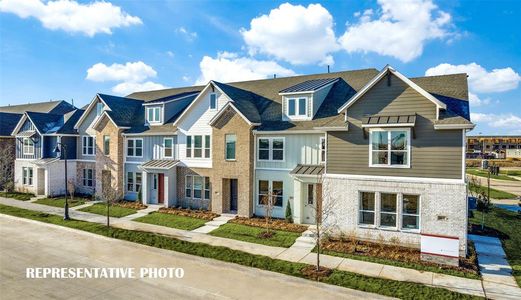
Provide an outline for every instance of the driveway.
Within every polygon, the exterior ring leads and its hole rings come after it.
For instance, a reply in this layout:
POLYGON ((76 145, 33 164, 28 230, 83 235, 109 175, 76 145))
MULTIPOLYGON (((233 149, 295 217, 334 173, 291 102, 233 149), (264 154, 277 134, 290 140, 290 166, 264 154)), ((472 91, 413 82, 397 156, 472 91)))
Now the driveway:
POLYGON ((162 299, 270 299, 276 298, 297 299, 384 299, 377 295, 323 284, 279 274, 174 252, 107 238, 43 223, 10 217, 0 214, 0 293, 3 299, 82 299, 86 298, 99 299, 139 299, 143 298, 162 299), (25 279, 26 267, 121 267, 138 269, 142 267, 167 267, 184 268, 185 276, 181 279, 153 279, 149 278, 125 279, 25 279))

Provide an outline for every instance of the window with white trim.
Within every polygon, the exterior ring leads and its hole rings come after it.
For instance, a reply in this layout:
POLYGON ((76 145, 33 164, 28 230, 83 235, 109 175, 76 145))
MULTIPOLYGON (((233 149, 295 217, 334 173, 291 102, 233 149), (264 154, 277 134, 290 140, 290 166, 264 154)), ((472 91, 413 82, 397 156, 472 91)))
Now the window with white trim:
POLYGON ((163 157, 166 158, 173 158, 174 156, 174 151, 173 146, 174 148, 173 139, 174 138, 164 138, 163 143, 163 157))
POLYGON ((143 139, 139 138, 131 138, 127 139, 127 156, 130 157, 142 157, 143 155, 143 139))
POLYGON ((104 155, 110 155, 110 136, 108 135, 104 135, 103 138, 103 149, 104 155))
POLYGON ((268 138, 258 138, 258 160, 265 161, 284 161, 285 153, 285 139, 282 137, 272 137, 268 138))
POLYGON ((31 167, 24 167, 22 168, 23 174, 23 179, 22 177, 23 185, 33 186, 33 168, 31 167))
POLYGON ((326 146, 325 137, 321 137, 320 140, 320 162, 325 162, 326 158, 326 146))
POLYGON ((82 154, 84 155, 91 156, 95 155, 95 138, 91 136, 82 136, 82 154))
POLYGON ((359 224, 368 225, 375 225, 375 192, 360 192, 359 213, 359 224))
POLYGON ((33 141, 29 138, 23 138, 23 142, 22 140, 23 146, 23 154, 26 155, 34 155, 34 145, 33 141))
POLYGON ((370 167, 409 167, 410 163, 410 131, 402 129, 385 130, 379 129, 371 129, 370 134, 370 167))
POLYGON ((225 137, 225 159, 228 160, 235 160, 236 158, 236 135, 234 134, 226 134, 225 137))
POLYGON ((287 101, 288 112, 287 113, 289 117, 303 117, 307 116, 307 100, 306 96, 301 98, 288 98, 287 101))
POLYGON ((217 94, 215 93, 210 93, 209 95, 210 103, 209 105, 210 109, 214 110, 217 109, 217 94))
POLYGON ((203 199, 210 200, 210 182, 209 177, 193 175, 186 175, 185 180, 185 197, 199 200, 203 199))
POLYGON ((102 114, 104 106, 102 102, 97 102, 96 105, 96 116, 100 116, 102 114))
POLYGON ((283 187, 283 181, 279 181, 259 180, 258 183, 258 205, 267 205, 270 199, 266 198, 271 195, 272 199, 271 200, 274 207, 283 207, 283 194, 284 196, 283 187))
POLYGON ((397 194, 389 193, 380 193, 380 227, 397 227, 397 205, 398 203, 397 198, 397 194))
POLYGON ((146 119, 148 123, 160 123, 161 121, 161 107, 147 107, 146 110, 146 119))
POLYGON ((402 201, 402 224, 401 226, 403 230, 415 230, 419 229, 419 215, 420 195, 415 195, 403 194, 402 201))
POLYGON ((142 173, 140 172, 127 172, 126 181, 126 186, 127 192, 139 192, 141 188, 142 182, 142 173))
POLYGON ((92 187, 93 185, 93 169, 89 168, 84 168, 83 171, 83 175, 82 182, 83 186, 88 187, 92 187))
POLYGON ((210 158, 211 152, 211 135, 194 135, 192 136, 187 136, 186 153, 186 158, 210 158))

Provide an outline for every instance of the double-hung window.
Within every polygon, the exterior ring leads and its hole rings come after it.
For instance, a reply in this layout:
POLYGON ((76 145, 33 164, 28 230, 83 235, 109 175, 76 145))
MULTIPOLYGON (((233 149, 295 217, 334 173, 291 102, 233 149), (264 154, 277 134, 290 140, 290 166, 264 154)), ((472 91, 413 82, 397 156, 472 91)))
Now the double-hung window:
POLYGON ((293 117, 303 117, 307 116, 307 98, 303 97, 305 98, 290 98, 287 100, 288 112, 288 116, 293 117))
POLYGON ((128 139, 127 142, 127 156, 130 157, 142 157, 143 155, 143 140, 141 139, 128 139))
POLYGON ((325 162, 326 158, 326 146, 325 137, 321 137, 320 140, 320 162, 325 162))
POLYGON ((166 158, 173 158, 174 156, 173 142, 173 138, 164 138, 163 143, 163 157, 166 158))
POLYGON ((201 199, 202 197, 203 183, 204 185, 204 178, 200 176, 193 176, 193 198, 196 199, 201 199))
POLYGON ((210 200, 210 182, 209 177, 206 177, 194 175, 187 175, 185 178, 185 197, 188 198, 199 199, 197 200, 203 199, 210 200))
POLYGON ((33 141, 29 138, 23 138, 23 154, 26 155, 33 155, 34 153, 34 145, 33 141))
POLYGON ((200 135, 195 135, 194 138, 194 150, 193 157, 199 158, 202 157, 202 136, 200 135))
POLYGON ((147 107, 146 110, 146 114, 147 122, 151 124, 154 123, 160 123, 161 121, 161 107, 147 107))
POLYGON ((370 167, 409 167, 410 163, 410 131, 402 129, 390 130, 383 130, 375 129, 370 131, 370 167))
POLYGON ((278 207, 282 207, 283 203, 283 181, 278 181, 258 180, 258 205, 267 205, 271 199, 267 198, 271 196, 272 206, 278 207))
POLYGON ((83 186, 88 187, 92 187, 93 185, 93 169, 88 168, 84 168, 86 169, 83 169, 83 181, 82 179, 83 186))
POLYGON ((127 192, 139 192, 141 188, 142 182, 142 173, 140 172, 127 172, 127 192))
POLYGON ((194 135, 192 136, 187 136, 186 143, 186 158, 210 158, 211 148, 211 139, 210 135, 194 135))
POLYGON ((258 160, 273 161, 284 161, 285 151, 285 142, 284 138, 280 137, 275 137, 271 138, 258 138, 258 160))
POLYGON ((31 167, 23 167, 22 170, 23 174, 22 182, 23 180, 23 185, 27 185, 32 186, 33 184, 33 168, 31 167))
POLYGON ((419 211, 420 195, 411 195, 403 194, 402 201, 402 229, 407 230, 415 230, 419 229, 419 211))
POLYGON ((103 144, 104 150, 103 148, 104 155, 109 155, 110 153, 110 136, 108 135, 104 135, 103 138, 103 144))
POLYGON ((397 227, 397 194, 385 193, 380 193, 380 227, 397 227))
POLYGON ((82 139, 82 154, 90 156, 95 155, 95 138, 91 136, 83 136, 82 139))
POLYGON ((225 137, 225 159, 228 160, 235 160, 236 158, 236 135, 234 134, 226 134, 225 137))
POLYGON ((211 93, 209 94, 210 102, 210 106, 209 104, 210 109, 214 110, 217 109, 217 94, 215 93, 211 93))
POLYGON ((360 192, 359 215, 359 224, 368 225, 375 225, 375 192, 360 192))
POLYGON ((408 231, 418 231, 420 227, 420 195, 403 194, 378 192, 360 192, 359 197, 359 219, 358 223, 361 225, 369 225, 384 229, 388 229, 408 231))

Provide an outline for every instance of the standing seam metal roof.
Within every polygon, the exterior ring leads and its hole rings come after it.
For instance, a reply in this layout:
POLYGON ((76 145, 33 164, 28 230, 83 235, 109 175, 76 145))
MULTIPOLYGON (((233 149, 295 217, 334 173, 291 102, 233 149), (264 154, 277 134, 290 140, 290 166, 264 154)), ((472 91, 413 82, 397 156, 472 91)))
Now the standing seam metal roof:
POLYGON ((337 78, 325 78, 321 79, 318 79, 308 80, 281 90, 279 93, 287 93, 298 92, 313 91, 317 90, 339 79, 337 78))

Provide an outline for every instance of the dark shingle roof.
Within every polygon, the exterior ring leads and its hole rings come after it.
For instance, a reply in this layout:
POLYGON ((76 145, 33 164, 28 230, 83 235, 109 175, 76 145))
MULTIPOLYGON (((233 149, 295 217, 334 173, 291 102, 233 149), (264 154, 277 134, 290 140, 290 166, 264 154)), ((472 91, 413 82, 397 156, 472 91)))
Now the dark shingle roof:
POLYGON ((171 95, 173 96, 168 96, 161 98, 145 102, 147 103, 145 104, 159 103, 176 100, 184 97, 191 96, 197 96, 199 93, 199 91, 190 91, 188 92, 184 92, 179 94, 171 95))
POLYGON ((143 101, 126 97, 121 97, 104 94, 97 94, 107 105, 111 109, 106 111, 106 112, 110 117, 116 124, 117 126, 124 127, 131 127, 137 124, 142 124, 145 122, 144 115, 143 101))
POLYGON ((65 134, 76 134, 77 132, 74 128, 74 126, 84 112, 84 110, 82 109, 77 109, 75 110, 70 112, 64 115, 63 114, 64 124, 58 131, 58 133, 65 134))
POLYGON ((75 107, 67 102, 62 100, 56 100, 58 101, 53 101, 33 103, 28 104, 16 105, 4 106, 0 107, 0 112, 17 113, 22 114, 27 111, 38 112, 42 113, 63 114, 71 111, 75 109, 75 107))
POLYGON ((321 78, 323 79, 318 79, 308 80, 297 84, 279 91, 279 93, 287 93, 300 92, 313 91, 317 90, 338 80, 338 78, 321 78))
POLYGON ((22 114, 0 112, 0 136, 10 136, 22 116, 22 114))
POLYGON ((200 92, 205 86, 190 86, 188 87, 183 87, 166 89, 153 91, 135 92, 126 96, 126 98, 138 99, 146 102, 155 100, 176 95, 183 93, 190 92, 200 92))
POLYGON ((261 123, 261 117, 259 113, 267 103, 260 97, 251 92, 229 85, 217 82, 214 81, 214 84, 218 87, 227 95, 233 100, 233 103, 240 112, 249 120, 253 123, 261 123))
POLYGON ((32 112, 28 111, 30 112, 25 112, 30 119, 38 131, 43 134, 50 133, 56 133, 63 125, 63 115, 54 114, 46 113, 32 112))

